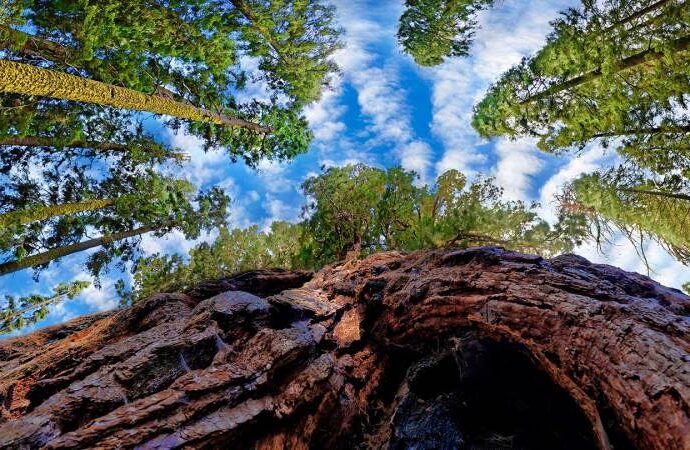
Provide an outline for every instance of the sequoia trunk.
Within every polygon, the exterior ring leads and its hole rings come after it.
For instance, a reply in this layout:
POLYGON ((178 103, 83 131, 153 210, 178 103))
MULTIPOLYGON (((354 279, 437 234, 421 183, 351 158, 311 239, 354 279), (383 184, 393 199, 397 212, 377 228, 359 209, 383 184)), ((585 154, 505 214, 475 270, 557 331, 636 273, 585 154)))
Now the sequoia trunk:
POLYGON ((325 268, 305 284, 307 273, 264 270, 203 284, 186 293, 156 295, 125 309, 87 317, 0 343, 0 447, 95 448, 401 448, 690 449, 690 299, 675 289, 666 288, 645 277, 568 255, 549 260, 495 248, 376 254, 366 259, 325 268))

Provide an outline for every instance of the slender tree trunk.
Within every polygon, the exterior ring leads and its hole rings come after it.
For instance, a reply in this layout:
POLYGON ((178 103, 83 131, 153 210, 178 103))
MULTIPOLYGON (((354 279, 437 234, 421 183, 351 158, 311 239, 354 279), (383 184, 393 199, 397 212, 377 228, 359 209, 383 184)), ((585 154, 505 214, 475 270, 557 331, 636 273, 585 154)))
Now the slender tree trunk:
POLYGON ((636 189, 634 188, 630 189, 622 188, 621 191, 625 192, 663 197, 690 201, 690 195, 686 194, 668 192, 652 190, 636 189))
POLYGON ((660 0, 652 4, 612 24, 602 31, 605 33, 609 32, 617 28, 625 25, 639 18, 664 6, 673 0, 660 0))
POLYGON ((663 127, 654 127, 638 129, 614 131, 594 134, 591 138, 599 138, 623 136, 641 136, 653 134, 690 133, 690 125, 681 125, 683 126, 663 127))
MULTIPOLYGON (((131 150, 131 145, 106 142, 99 142, 75 140, 63 143, 58 139, 46 137, 26 136, 5 136, 0 138, 0 147, 14 147, 18 146, 31 147, 41 147, 87 149, 109 152, 123 153, 131 150)), ((188 154, 181 152, 169 150, 157 143, 151 141, 150 145, 146 145, 146 152, 153 157, 163 157, 179 161, 183 161, 189 158, 188 154)))
POLYGON ((0 335, 5 333, 9 333, 13 329, 9 326, 14 320, 23 315, 34 310, 62 301, 66 296, 66 294, 59 294, 45 299, 39 303, 33 304, 22 309, 18 310, 7 316, 2 317, 0 320, 0 335))
MULTIPOLYGON (((90 76, 97 81, 103 81, 101 73, 104 69, 98 59, 78 59, 75 50, 52 41, 31 35, 4 25, 0 25, 0 48, 8 48, 23 55, 51 61, 67 66, 72 66, 84 69, 90 72, 90 76), (20 42, 24 43, 21 46, 16 44, 20 42)), ((175 93, 162 87, 158 87, 158 91, 154 94, 161 95, 172 100, 176 97, 175 93)), ((117 73, 110 70, 109 74, 112 78, 117 79, 117 73)))
POLYGON ((50 250, 39 254, 28 256, 24 258, 0 264, 0 276, 35 266, 46 264, 57 259, 76 253, 125 239, 144 234, 157 229, 156 227, 146 226, 135 229, 103 236, 74 244, 50 250))
POLYGON ((8 225, 13 224, 24 225, 36 221, 45 220, 52 217, 73 214, 81 212, 98 210, 113 205, 116 199, 90 199, 84 201, 54 205, 43 205, 31 207, 27 209, 8 212, 0 215, 0 229, 8 225))
POLYGON ((255 133, 269 133, 271 129, 237 117, 231 117, 204 109, 185 102, 176 101, 168 95, 149 95, 134 90, 112 85, 94 80, 6 60, 0 60, 0 92, 50 97, 59 99, 98 104, 111 107, 163 114, 185 119, 247 129, 255 133))
MULTIPOLYGON (((523 104, 531 103, 566 90, 574 88, 595 80, 603 75, 602 69, 599 68, 585 74, 576 77, 557 85, 552 86, 520 102, 523 104)), ((623 59, 618 63, 615 72, 627 70, 660 59, 667 54, 663 51, 659 51, 651 48, 623 59)), ((677 39, 671 43, 671 47, 674 52, 679 52, 687 50, 690 46, 690 36, 677 39)))
POLYGON ((129 145, 104 142, 94 142, 77 140, 62 144, 59 139, 45 137, 27 136, 6 136, 0 138, 0 146, 16 146, 39 147, 53 147, 60 148, 64 147, 75 148, 89 148, 99 150, 119 152, 128 151, 129 145))
POLYGON ((74 52, 70 49, 57 43, 17 30, 5 25, 0 25, 0 48, 10 49, 24 55, 57 62, 64 63, 74 59, 74 52))

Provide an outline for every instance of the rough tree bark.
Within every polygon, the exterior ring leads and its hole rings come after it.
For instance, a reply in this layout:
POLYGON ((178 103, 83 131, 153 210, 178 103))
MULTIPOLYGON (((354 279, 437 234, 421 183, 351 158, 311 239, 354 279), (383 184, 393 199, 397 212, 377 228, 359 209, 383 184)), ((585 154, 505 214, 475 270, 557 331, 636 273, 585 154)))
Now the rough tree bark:
POLYGON ((494 248, 466 250, 376 254, 362 261, 327 267, 302 286, 311 275, 298 272, 260 271, 203 284, 186 293, 155 295, 129 308, 87 317, 0 343, 0 445, 4 448, 291 448, 362 448, 585 449, 589 448, 690 449, 690 298, 644 277, 570 255, 548 260, 494 248))

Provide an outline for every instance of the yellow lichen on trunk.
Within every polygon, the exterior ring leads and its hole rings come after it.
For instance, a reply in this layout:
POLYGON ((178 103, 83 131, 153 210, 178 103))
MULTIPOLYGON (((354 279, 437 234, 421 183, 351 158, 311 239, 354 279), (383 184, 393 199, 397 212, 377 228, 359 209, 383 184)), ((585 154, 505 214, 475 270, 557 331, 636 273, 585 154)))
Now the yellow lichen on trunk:
POLYGON ((143 111, 197 121, 229 126, 236 126, 250 129, 256 132, 264 132, 269 131, 262 126, 237 118, 229 117, 200 108, 193 105, 173 100, 162 96, 150 95, 134 90, 116 86, 77 76, 7 60, 0 60, 0 93, 11 93, 46 97, 97 104, 123 109, 143 111))
POLYGON ((104 208, 115 203, 115 199, 91 199, 85 201, 62 204, 58 205, 40 206, 35 206, 27 209, 9 212, 4 214, 0 214, 0 229, 12 224, 23 225, 36 221, 47 219, 51 217, 72 214, 87 211, 92 211, 104 208))

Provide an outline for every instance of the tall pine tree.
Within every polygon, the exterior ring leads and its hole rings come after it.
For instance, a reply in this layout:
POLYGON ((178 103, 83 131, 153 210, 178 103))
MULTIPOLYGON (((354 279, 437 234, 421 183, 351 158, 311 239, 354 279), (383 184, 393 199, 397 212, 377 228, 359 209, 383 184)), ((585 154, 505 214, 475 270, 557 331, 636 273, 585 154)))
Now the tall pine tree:
POLYGON ((683 143, 687 141, 690 127, 686 103, 690 85, 690 9, 684 1, 639 0, 633 1, 610 0, 605 2, 585 2, 581 9, 568 11, 554 23, 554 30, 547 43, 539 52, 508 71, 489 91, 485 98, 476 106, 473 124, 479 133, 486 137, 501 135, 512 137, 531 136, 540 138, 540 147, 551 152, 583 147, 594 140, 617 145, 621 153, 647 168, 663 173, 676 168, 687 168, 687 155, 683 143))

